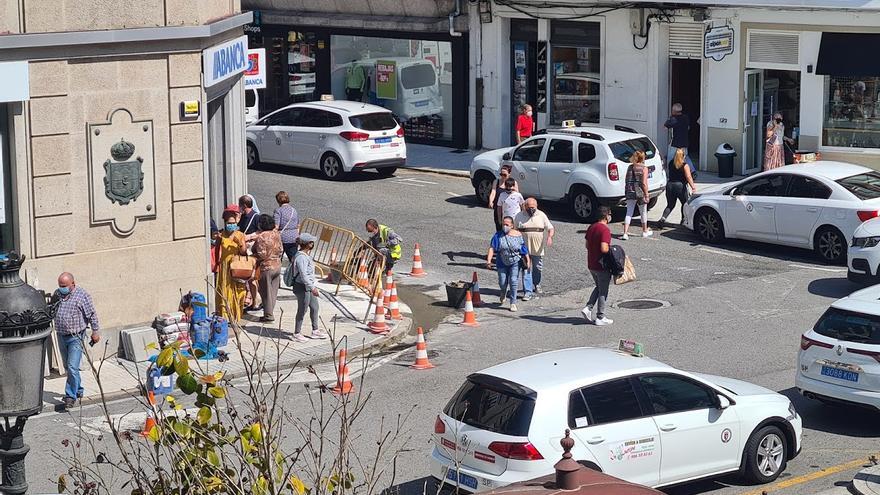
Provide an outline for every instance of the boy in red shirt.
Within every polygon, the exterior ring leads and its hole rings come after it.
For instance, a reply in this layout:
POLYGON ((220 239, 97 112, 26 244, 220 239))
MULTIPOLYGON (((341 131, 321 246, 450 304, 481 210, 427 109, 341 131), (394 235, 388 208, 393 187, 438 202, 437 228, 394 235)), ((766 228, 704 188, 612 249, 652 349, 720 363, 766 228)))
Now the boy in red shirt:
POLYGON ((599 209, 599 219, 589 227, 585 234, 588 264, 588 268, 595 284, 594 288, 586 305, 581 311, 584 317, 588 322, 599 326, 612 324, 614 322, 604 315, 612 274, 603 267, 600 260, 610 250, 611 234, 608 224, 611 219, 611 209, 602 205, 599 209), (593 305, 597 305, 596 318, 592 318, 593 305))
POLYGON ((516 138, 516 144, 520 144, 524 140, 532 136, 534 126, 534 122, 532 116, 532 108, 529 104, 522 105, 521 113, 517 119, 515 128, 516 138))

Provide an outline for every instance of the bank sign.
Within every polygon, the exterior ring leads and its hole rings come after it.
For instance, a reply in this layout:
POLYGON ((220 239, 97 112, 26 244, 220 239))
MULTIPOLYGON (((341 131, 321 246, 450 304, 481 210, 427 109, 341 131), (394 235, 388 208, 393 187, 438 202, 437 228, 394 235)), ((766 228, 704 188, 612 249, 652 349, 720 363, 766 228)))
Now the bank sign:
POLYGON ((244 73, 244 79, 245 89, 259 89, 266 88, 266 51, 264 47, 257 49, 252 49, 248 50, 248 66, 244 73))
POLYGON ((204 50, 202 55, 203 63, 204 85, 207 88, 243 72, 249 68, 247 36, 240 37, 204 50))

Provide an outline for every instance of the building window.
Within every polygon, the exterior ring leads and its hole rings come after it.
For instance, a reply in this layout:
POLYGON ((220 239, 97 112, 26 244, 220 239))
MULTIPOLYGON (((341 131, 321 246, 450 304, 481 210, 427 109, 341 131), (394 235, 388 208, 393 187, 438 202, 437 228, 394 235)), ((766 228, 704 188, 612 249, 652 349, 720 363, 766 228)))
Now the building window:
POLYGON ((365 36, 331 35, 331 85, 334 98, 365 102, 385 107, 391 111, 403 125, 407 136, 412 138, 452 140, 452 47, 450 42, 412 39, 396 39, 365 36))
POLYGON ((825 76, 825 91, 826 95, 822 144, 830 147, 880 148, 880 77, 825 76))
POLYGON ((9 110, 9 104, 0 103, 0 253, 5 254, 15 249, 15 237, 12 201, 12 158, 10 150, 10 145, 12 141, 9 110))

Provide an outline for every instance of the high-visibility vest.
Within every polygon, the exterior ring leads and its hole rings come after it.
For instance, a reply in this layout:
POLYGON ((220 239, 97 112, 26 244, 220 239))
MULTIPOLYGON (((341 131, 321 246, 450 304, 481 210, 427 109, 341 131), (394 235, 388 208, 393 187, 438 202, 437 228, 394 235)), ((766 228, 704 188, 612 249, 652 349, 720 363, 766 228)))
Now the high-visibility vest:
POLYGON ((399 260, 401 256, 402 252, 402 246, 398 244, 394 246, 387 246, 388 234, 390 229, 386 226, 380 224, 379 228, 380 242, 384 245, 389 249, 389 254, 393 260, 399 260))

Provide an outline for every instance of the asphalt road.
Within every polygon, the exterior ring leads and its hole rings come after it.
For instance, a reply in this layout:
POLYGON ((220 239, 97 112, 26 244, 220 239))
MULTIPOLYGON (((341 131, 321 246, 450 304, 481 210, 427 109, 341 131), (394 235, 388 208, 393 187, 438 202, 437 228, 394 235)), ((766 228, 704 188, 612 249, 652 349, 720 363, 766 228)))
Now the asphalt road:
MULTIPOLYGON (((611 302, 637 298, 654 298, 670 304, 657 310, 611 309, 614 326, 586 326, 578 314, 593 284, 585 270, 584 225, 572 221, 563 205, 542 204, 557 228, 556 241, 545 258, 545 296, 519 305, 519 314, 498 308, 496 275, 482 267, 493 226, 490 210, 474 203, 472 186, 466 179, 408 171, 384 180, 372 173, 347 182, 326 182, 310 172, 264 168, 249 172, 250 189, 263 209, 272 211, 275 191, 286 189, 301 214, 362 232, 365 220, 372 216, 396 230, 405 240, 404 258, 396 272, 409 271, 413 243, 420 242, 428 277, 420 279, 399 278, 401 296, 414 308, 416 323, 428 328, 429 353, 436 369, 418 372, 404 367, 414 359, 412 350, 378 356, 368 370, 362 387, 372 395, 359 424, 359 441, 367 449, 378 435, 382 423, 412 409, 405 426, 406 439, 392 484, 403 494, 421 494, 426 480, 432 426, 437 413, 468 374, 500 362, 548 350, 581 345, 613 347, 621 337, 644 342, 648 355, 680 368, 748 380, 791 397, 804 421, 803 453, 791 463, 777 484, 747 487, 733 476, 665 489, 669 495, 711 494, 720 495, 773 493, 782 495, 816 493, 850 480, 858 467, 851 463, 879 452, 880 414, 854 409, 830 407, 801 398, 794 391, 795 360, 800 336, 833 301, 857 288, 846 281, 844 269, 818 264, 809 252, 740 242, 719 246, 702 245, 687 231, 669 228, 648 239, 634 237, 622 243, 635 264, 638 281, 611 289, 611 302), (477 270, 486 306, 477 312, 480 328, 459 327, 460 315, 445 307, 444 282, 469 278, 477 270), (815 473, 832 467, 833 474, 815 473)), ((36 494, 50 491, 62 466, 51 454, 61 449, 60 440, 76 434, 74 415, 45 414, 30 421, 26 435, 33 448, 27 461, 36 494)), ((285 401, 292 412, 306 415, 305 389, 293 383, 285 401)), ((96 407, 78 412, 92 430, 101 430, 96 407)), ((131 408, 131 401, 121 401, 112 406, 117 413, 131 408)), ((300 373, 291 382, 311 379, 300 373)), ((611 231, 621 233, 621 224, 614 224, 611 231)))

